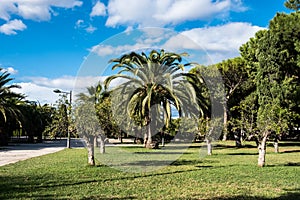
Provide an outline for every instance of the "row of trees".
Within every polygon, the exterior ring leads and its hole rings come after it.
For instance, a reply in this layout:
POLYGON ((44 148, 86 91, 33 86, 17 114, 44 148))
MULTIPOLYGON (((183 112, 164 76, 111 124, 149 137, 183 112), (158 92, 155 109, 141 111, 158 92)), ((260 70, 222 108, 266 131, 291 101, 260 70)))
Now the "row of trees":
POLYGON ((14 90, 12 89, 19 88, 19 86, 15 84, 11 84, 12 79, 7 71, 0 69, 1 72, 0 77, 0 145, 7 145, 10 137, 13 136, 27 136, 27 141, 32 142, 36 141, 38 142, 42 141, 43 133, 45 129, 52 121, 52 117, 55 113, 55 109, 47 104, 41 105, 36 102, 26 101, 24 95, 12 91, 14 90))
MULTIPOLYGON (((209 148, 211 150, 210 142, 221 135, 216 134, 222 129, 222 139, 225 140, 229 137, 235 137, 240 146, 242 139, 254 139, 257 143, 259 153, 258 166, 265 166, 266 140, 273 138, 277 148, 279 138, 292 132, 294 128, 300 127, 299 121, 300 117, 300 88, 299 84, 300 56, 300 15, 298 11, 290 14, 278 13, 270 22, 269 29, 260 31, 240 48, 241 56, 210 66, 195 65, 189 72, 184 71, 185 67, 193 65, 182 61, 182 56, 187 55, 153 50, 149 52, 133 52, 116 59, 111 60, 114 69, 119 70, 117 74, 106 79, 104 83, 105 91, 99 84, 88 97, 82 94, 77 109, 79 118, 86 100, 92 98, 93 103, 87 107, 93 108, 97 117, 93 118, 97 128, 89 131, 97 138, 96 132, 100 131, 102 135, 114 133, 121 135, 122 132, 143 138, 145 147, 151 148, 156 147, 155 134, 159 134, 162 139, 166 133, 178 134, 179 125, 184 126, 186 132, 203 136, 206 140, 209 148), (213 101, 219 102, 218 109, 222 111, 222 116, 215 115, 213 101), (123 82, 116 87, 112 88, 111 83, 115 78, 123 82), (217 84, 213 85, 210 81, 217 83, 219 73, 225 85, 217 84)), ((298 9, 299 2, 287 1, 286 4, 292 8, 298 9)), ((87 132, 84 125, 77 124, 82 132, 87 132)))

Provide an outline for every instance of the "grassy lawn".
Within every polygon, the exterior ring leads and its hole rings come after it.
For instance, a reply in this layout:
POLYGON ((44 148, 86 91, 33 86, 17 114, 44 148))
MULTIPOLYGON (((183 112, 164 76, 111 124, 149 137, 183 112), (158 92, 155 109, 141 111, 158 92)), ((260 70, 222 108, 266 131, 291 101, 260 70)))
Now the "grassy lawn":
MULTIPOLYGON (((233 142, 219 142, 215 148, 212 156, 200 156, 200 144, 193 144, 177 161, 158 170, 150 172, 126 173, 106 166, 100 163, 95 167, 86 166, 87 156, 86 149, 68 149, 55 153, 0 167, 0 199, 203 199, 224 200, 247 199, 253 200, 286 199, 300 199, 300 143, 281 143, 280 154, 272 153, 273 149, 270 145, 266 158, 267 166, 263 168, 257 167, 257 149, 250 145, 239 149, 235 148, 233 142)), ((144 157, 149 151, 138 147, 123 147, 125 151, 134 152, 144 152, 144 157)), ((152 156, 166 150, 159 149, 150 151, 152 156)))

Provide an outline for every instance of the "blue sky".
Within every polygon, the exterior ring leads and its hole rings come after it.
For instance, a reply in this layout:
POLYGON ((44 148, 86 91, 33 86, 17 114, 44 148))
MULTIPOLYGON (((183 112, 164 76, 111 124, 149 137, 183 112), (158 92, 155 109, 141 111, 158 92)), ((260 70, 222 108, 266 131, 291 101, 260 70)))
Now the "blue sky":
POLYGON ((17 91, 25 94, 29 100, 36 100, 42 103, 53 102, 58 98, 52 91, 57 88, 68 91, 73 89, 75 84, 85 87, 111 73, 107 67, 108 60, 130 50, 155 47, 163 47, 176 50, 184 50, 188 52, 199 51, 198 45, 208 53, 213 63, 225 59, 238 56, 238 47, 252 37, 256 31, 267 28, 269 21, 278 12, 290 12, 283 6, 284 0, 266 0, 262 1, 254 0, 123 0, 6 0, 0 0, 0 67, 10 72, 16 83, 21 85, 22 89, 17 91), (180 35, 191 39, 194 44, 181 38, 180 35), (144 29, 147 27, 154 27, 151 29, 144 29))

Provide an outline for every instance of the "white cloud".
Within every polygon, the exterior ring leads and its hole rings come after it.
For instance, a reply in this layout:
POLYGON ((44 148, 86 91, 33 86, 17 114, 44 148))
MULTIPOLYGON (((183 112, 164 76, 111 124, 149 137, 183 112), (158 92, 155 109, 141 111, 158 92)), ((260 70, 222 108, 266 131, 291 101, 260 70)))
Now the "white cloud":
POLYGON ((77 29, 81 29, 87 32, 88 33, 92 33, 98 29, 92 25, 85 22, 84 20, 80 19, 76 21, 74 28, 77 29))
POLYGON ((42 104, 48 103, 49 104, 53 104, 59 98, 53 92, 54 88, 38 85, 34 83, 28 82, 22 82, 17 84, 22 87, 18 89, 14 87, 13 91, 24 94, 25 95, 27 100, 33 101, 37 101, 41 103, 42 104))
POLYGON ((99 1, 97 1, 97 2, 92 9, 91 14, 90 12, 90 17, 101 16, 106 16, 106 8, 104 4, 99 1))
POLYGON ((114 27, 120 25, 130 26, 135 25, 139 25, 140 27, 153 26, 165 26, 171 24, 176 24, 180 23, 184 21, 195 20, 206 20, 214 17, 218 17, 220 18, 228 16, 230 11, 244 11, 246 8, 242 6, 241 0, 221 0, 217 1, 207 0, 166 0, 162 1, 158 0, 143 0, 142 2, 139 0, 110 0, 107 7, 108 14, 108 18, 106 22, 106 26, 114 27))
POLYGON ((1 0, 0 7, 0 19, 6 20, 6 23, 0 26, 0 32, 9 35, 13 35, 18 33, 15 31, 21 31, 26 29, 26 25, 19 19, 15 19, 11 20, 11 16, 18 16, 24 19, 39 21, 45 21, 50 20, 52 15, 58 15, 52 8, 73 8, 77 6, 81 6, 84 2, 77 0, 1 0))
POLYGON ((224 25, 211 27, 201 28, 197 28, 185 31, 180 34, 170 38, 163 46, 168 49, 183 49, 202 50, 206 50, 211 57, 214 62, 218 62, 222 60, 230 57, 234 57, 239 55, 239 47, 243 44, 247 42, 250 38, 254 36, 257 31, 264 29, 264 28, 252 25, 248 23, 236 22, 238 23, 229 23, 224 25))
POLYGON ((46 21, 51 19, 51 15, 55 15, 58 14, 54 12, 53 8, 64 8, 68 9, 81 6, 84 2, 77 0, 1 0, 0 7, 0 19, 2 19, 6 21, 10 20, 12 16, 19 16, 25 19, 33 20, 38 21, 46 21))
POLYGON ((24 94, 27 100, 37 101, 43 104, 46 103, 53 104, 58 99, 58 95, 53 92, 53 90, 58 89, 69 92, 68 91, 72 90, 73 94, 73 100, 76 100, 76 94, 81 92, 85 92, 87 87, 97 84, 99 81, 103 82, 106 77, 104 76, 90 76, 80 77, 65 76, 61 77, 52 79, 44 77, 27 77, 23 82, 17 83, 22 87, 13 89, 13 91, 24 94))
POLYGON ((80 19, 78 20, 77 20, 75 24, 75 28, 82 28, 84 23, 84 20, 80 19))
POLYGON ((12 67, 2 68, 1 66, 3 65, 0 64, 0 68, 1 70, 0 71, 3 72, 7 72, 13 75, 18 73, 18 70, 17 70, 12 67))
POLYGON ((86 32, 91 33, 92 33, 98 29, 90 24, 86 29, 85 27, 86 32))
POLYGON ((114 45, 110 44, 109 43, 109 40, 105 42, 108 44, 102 44, 96 45, 90 48, 89 51, 103 57, 111 55, 119 55, 124 53, 128 53, 130 51, 135 51, 149 49, 161 48, 161 44, 169 38, 170 38, 173 33, 173 36, 175 32, 169 29, 161 28, 150 28, 136 29, 128 28, 122 33, 115 36, 111 40, 114 45), (116 45, 115 41, 119 41, 116 45))
POLYGON ((20 20, 14 19, 16 20, 8 21, 7 23, 0 26, 0 33, 3 33, 7 35, 14 35, 18 33, 15 31, 22 31, 27 28, 25 24, 20 20))

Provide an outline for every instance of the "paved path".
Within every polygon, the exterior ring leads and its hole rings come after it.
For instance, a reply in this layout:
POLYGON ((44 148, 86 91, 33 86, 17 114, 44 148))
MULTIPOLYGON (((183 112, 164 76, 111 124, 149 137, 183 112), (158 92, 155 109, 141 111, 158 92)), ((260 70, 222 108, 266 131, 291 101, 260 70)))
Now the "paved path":
MULTIPOLYGON (((19 161, 28 159, 34 157, 56 152, 61 150, 65 148, 66 146, 66 140, 62 139, 63 140, 47 141, 42 142, 44 143, 30 144, 10 144, 9 146, 1 147, 0 148, 0 166, 6 165, 12 163, 18 162, 19 161)), ((72 139, 71 142, 71 147, 74 148, 83 147, 83 142, 79 139, 72 139)))

